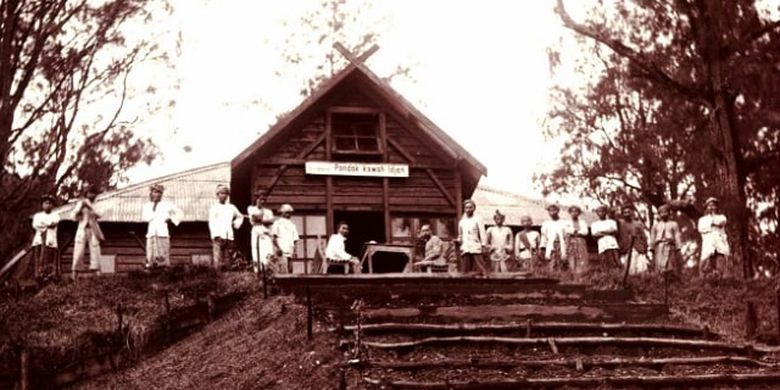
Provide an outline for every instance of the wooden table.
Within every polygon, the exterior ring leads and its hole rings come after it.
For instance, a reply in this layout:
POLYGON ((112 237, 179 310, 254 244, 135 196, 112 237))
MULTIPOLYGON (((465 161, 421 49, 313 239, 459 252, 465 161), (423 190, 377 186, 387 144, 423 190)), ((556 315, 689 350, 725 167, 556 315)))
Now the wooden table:
POLYGON ((359 267, 363 266, 364 262, 368 261, 368 273, 373 273, 373 256, 377 253, 400 253, 407 256, 407 264, 404 269, 404 272, 409 272, 411 270, 414 253, 414 246, 410 244, 393 244, 371 243, 367 243, 363 245, 363 255, 361 259, 359 267))

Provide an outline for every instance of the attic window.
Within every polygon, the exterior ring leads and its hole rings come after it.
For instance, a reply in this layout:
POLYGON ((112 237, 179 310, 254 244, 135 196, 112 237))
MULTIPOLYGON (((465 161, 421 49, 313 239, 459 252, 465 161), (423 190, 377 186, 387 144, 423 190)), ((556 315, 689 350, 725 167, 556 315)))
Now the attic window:
POLYGON ((355 154, 372 155, 381 154, 379 135, 379 120, 377 114, 332 113, 333 152, 339 154, 355 154))

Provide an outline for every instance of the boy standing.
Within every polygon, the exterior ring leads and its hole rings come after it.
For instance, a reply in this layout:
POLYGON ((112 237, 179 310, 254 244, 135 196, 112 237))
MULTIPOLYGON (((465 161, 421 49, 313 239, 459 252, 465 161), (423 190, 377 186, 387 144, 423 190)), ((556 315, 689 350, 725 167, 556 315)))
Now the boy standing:
POLYGON ((34 258, 34 274, 35 278, 46 278, 54 273, 56 267, 55 262, 57 258, 58 245, 57 240, 57 227, 60 220, 59 215, 52 212, 54 205, 54 197, 50 195, 44 195, 41 199, 41 207, 42 211, 38 212, 33 216, 32 223, 35 233, 32 244, 32 251, 34 258))
POLYGON ((651 228, 650 241, 653 252, 653 266, 655 270, 660 271, 671 269, 679 276, 681 272, 681 266, 679 258, 679 251, 681 247, 681 234, 679 226, 676 221, 670 219, 670 207, 666 204, 659 207, 658 211, 660 220, 651 228))
POLYGON ((169 222, 178 227, 182 217, 182 211, 172 203, 166 200, 162 200, 164 188, 161 184, 155 184, 150 187, 150 201, 145 203, 142 208, 142 217, 144 221, 148 222, 146 237, 146 260, 145 267, 148 269, 159 266, 166 267, 170 266, 170 235, 168 225, 169 222))
POLYGON ((560 219, 559 214, 560 208, 556 205, 551 203, 547 208, 550 219, 542 223, 541 230, 541 246, 543 249, 545 259, 548 263, 551 270, 562 268, 568 266, 565 260, 567 251, 566 240, 565 241, 566 222, 560 219))
POLYGON ((293 256, 295 249, 295 244, 299 239, 299 234, 295 225, 291 220, 291 216, 294 211, 293 207, 289 204, 283 204, 279 210, 281 216, 273 223, 271 231, 280 254, 278 268, 277 272, 282 273, 288 273, 289 269, 289 260, 293 256))
POLYGON ((532 220, 530 216, 523 216, 521 219, 522 230, 516 234, 514 242, 515 244, 515 257, 521 269, 525 269, 532 272, 538 258, 540 243, 540 233, 532 229, 532 220))
POLYGON ((499 210, 496 210, 494 217, 495 226, 488 228, 486 232, 486 241, 491 262, 491 268, 492 272, 508 272, 507 261, 511 256, 513 246, 512 241, 512 232, 510 228, 504 225, 505 217, 499 210))
POLYGON ((600 220, 594 222, 591 227, 591 233, 597 240, 598 249, 601 266, 605 270, 613 269, 619 266, 619 248, 616 236, 618 232, 617 222, 607 217, 607 207, 603 205, 599 205, 595 210, 600 220))
POLYGON ((484 261, 483 253, 486 245, 486 233, 483 225, 479 222, 478 218, 475 214, 476 206, 472 200, 469 199, 464 202, 464 213, 458 225, 458 236, 454 242, 460 246, 461 256, 461 272, 466 273, 477 273, 481 275, 487 275, 490 271, 484 261))
POLYGON ((209 229, 212 240, 213 256, 213 264, 216 269, 220 269, 229 258, 233 249, 234 235, 233 230, 239 229, 243 221, 243 216, 234 205, 228 202, 230 190, 226 185, 217 185, 217 193, 218 203, 212 205, 209 211, 209 229))
POLYGON ((725 228, 727 221, 727 217, 719 212, 719 202, 717 198, 711 197, 705 201, 706 213, 698 221, 698 230, 702 237, 700 264, 702 273, 708 273, 714 270, 718 271, 723 275, 731 275, 731 270, 727 260, 730 253, 730 248, 725 228))

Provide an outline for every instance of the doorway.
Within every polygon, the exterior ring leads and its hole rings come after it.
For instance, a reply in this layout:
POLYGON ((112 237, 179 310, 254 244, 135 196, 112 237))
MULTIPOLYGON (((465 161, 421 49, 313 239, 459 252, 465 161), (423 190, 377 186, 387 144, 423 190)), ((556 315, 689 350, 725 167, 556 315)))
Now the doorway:
MULTIPOLYGON (((334 211, 334 233, 337 232, 338 224, 343 221, 349 225, 350 231, 349 235, 345 243, 346 251, 352 255, 362 259, 363 253, 363 244, 371 241, 375 241, 381 243, 385 242, 385 229, 384 216, 382 212, 364 211, 334 211)), ((365 263, 362 271, 367 272, 367 266, 365 263)))

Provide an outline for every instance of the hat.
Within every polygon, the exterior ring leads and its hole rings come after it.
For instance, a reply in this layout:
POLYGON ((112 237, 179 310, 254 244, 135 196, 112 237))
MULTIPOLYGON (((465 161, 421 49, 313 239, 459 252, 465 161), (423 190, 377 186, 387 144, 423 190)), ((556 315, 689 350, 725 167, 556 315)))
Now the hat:
POLYGON ((230 194, 230 188, 223 184, 218 184, 220 185, 217 185, 216 193, 219 194, 223 192, 230 194))
POLYGON ((719 204, 719 200, 715 197, 708 197, 705 202, 705 206, 710 204, 711 203, 719 204))
POLYGON ((582 211, 580 207, 577 205, 572 205, 568 207, 568 211, 571 212, 572 210, 576 210, 580 212, 582 211))
POLYGON ((469 203, 476 207, 476 203, 471 199, 467 199, 463 202, 464 206, 469 203))
POLYGON ((496 209, 495 212, 494 217, 504 217, 506 216, 499 211, 501 210, 496 209))
POLYGON ((164 191, 164 186, 160 184, 157 183, 150 186, 150 192, 155 192, 155 191, 163 193, 164 191))
POLYGON ((632 204, 628 203, 621 205, 621 210, 627 210, 625 209, 631 210, 635 209, 634 208, 632 204))
POLYGON ((608 207, 605 205, 601 204, 595 207, 595 211, 604 210, 608 210, 608 207))
POLYGON ((671 207, 667 204, 662 204, 658 209, 659 212, 666 211, 671 211, 671 207))
POLYGON ((548 210, 548 211, 553 209, 556 210, 560 210, 559 206, 556 204, 550 204, 546 206, 546 210, 548 210))
POLYGON ((289 204, 282 204, 279 210, 280 213, 290 213, 294 212, 294 211, 293 207, 289 204))
POLYGON ((48 201, 55 204, 56 200, 54 196, 49 194, 45 194, 41 196, 41 203, 45 201, 48 201))

